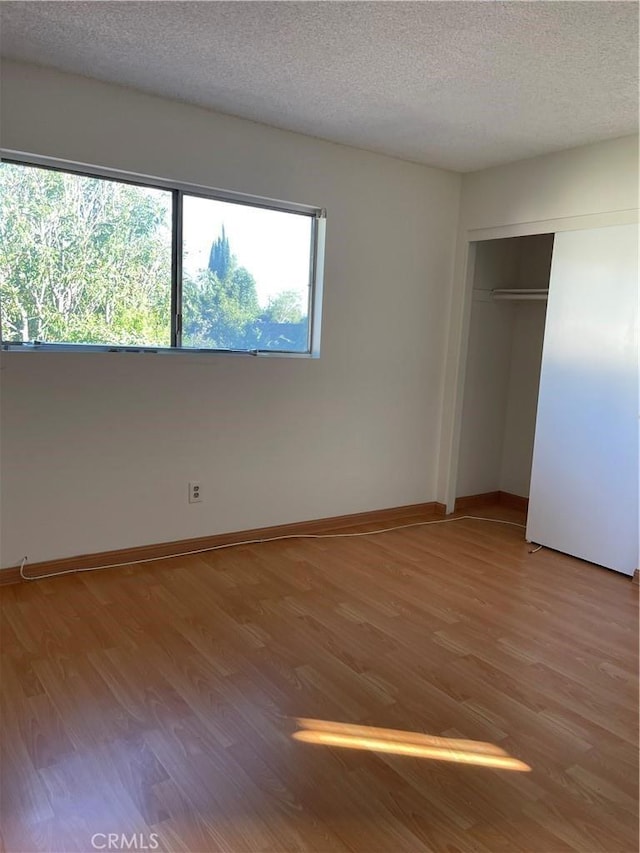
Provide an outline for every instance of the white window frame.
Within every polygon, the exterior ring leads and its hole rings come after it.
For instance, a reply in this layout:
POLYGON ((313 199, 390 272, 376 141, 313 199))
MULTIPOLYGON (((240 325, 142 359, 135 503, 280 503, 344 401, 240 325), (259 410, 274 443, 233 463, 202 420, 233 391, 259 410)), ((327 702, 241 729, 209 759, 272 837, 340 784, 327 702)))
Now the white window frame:
POLYGON ((0 348, 5 351, 24 352, 100 352, 178 354, 246 355, 257 357, 278 358, 318 358, 320 354, 320 340, 326 222, 326 209, 308 205, 271 199, 184 182, 180 182, 104 167, 97 167, 47 156, 35 155, 3 148, 0 152, 0 161, 19 165, 39 167, 87 177, 99 178, 156 189, 170 191, 172 195, 171 308, 171 347, 33 342, 11 342, 2 340, 0 326, 0 348), (182 318, 180 313, 182 281, 182 210, 185 195, 235 203, 260 208, 304 215, 312 219, 312 231, 310 261, 310 288, 307 350, 302 352, 271 350, 239 350, 181 347, 182 318))

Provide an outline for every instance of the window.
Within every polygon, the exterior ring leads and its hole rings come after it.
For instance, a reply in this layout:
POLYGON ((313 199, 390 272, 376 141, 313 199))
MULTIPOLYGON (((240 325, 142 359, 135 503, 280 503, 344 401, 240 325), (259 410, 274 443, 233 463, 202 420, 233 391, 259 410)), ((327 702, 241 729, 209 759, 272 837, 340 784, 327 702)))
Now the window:
POLYGON ((315 220, 308 216, 277 210, 271 210, 186 194, 183 198, 182 259, 182 346, 193 347, 306 352, 309 348, 309 307, 311 303, 310 261, 315 220))
POLYGON ((117 176, 80 173, 55 166, 6 160, 0 163, 0 327, 4 349, 96 348, 100 349, 210 351, 315 355, 318 349, 318 323, 313 319, 319 296, 319 262, 321 258, 323 210, 157 182, 152 185, 117 176))

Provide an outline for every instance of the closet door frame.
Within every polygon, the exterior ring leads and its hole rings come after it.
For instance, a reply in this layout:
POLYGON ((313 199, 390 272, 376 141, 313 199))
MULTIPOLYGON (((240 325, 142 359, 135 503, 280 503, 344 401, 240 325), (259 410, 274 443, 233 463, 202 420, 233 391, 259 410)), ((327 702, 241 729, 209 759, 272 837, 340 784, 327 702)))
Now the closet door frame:
POLYGON ((638 224, 640 211, 636 210, 623 210, 579 216, 520 223, 488 228, 464 230, 459 236, 456 257, 455 268, 462 271, 461 277, 464 284, 462 292, 452 306, 450 335, 452 340, 456 340, 455 358, 449 360, 449 383, 453 374, 453 393, 451 401, 443 409, 442 416, 438 499, 446 505, 446 513, 454 512, 462 422, 463 400, 469 337, 476 249, 475 243, 482 241, 590 229, 615 225, 638 224))

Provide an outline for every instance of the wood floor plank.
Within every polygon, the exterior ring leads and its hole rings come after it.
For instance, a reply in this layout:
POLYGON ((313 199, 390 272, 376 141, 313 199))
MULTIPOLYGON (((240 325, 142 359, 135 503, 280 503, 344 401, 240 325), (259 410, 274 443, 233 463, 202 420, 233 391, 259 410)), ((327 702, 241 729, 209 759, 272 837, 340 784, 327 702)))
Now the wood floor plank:
MULTIPOLYGON (((0 588, 1 729, 0 824, 6 853, 89 853, 93 833, 132 834, 168 853, 241 853, 294 851, 338 853, 515 853, 635 853, 638 847, 638 589, 622 576, 545 549, 532 555, 521 527, 467 519, 366 537, 273 542, 0 588), (372 733, 390 730, 486 744, 530 765, 531 772, 515 772, 458 762, 454 748, 443 761, 377 751, 364 739, 344 748, 294 739, 301 718, 332 724, 369 726, 372 733)), ((479 515, 521 523, 523 515, 510 507, 486 506, 479 515)))

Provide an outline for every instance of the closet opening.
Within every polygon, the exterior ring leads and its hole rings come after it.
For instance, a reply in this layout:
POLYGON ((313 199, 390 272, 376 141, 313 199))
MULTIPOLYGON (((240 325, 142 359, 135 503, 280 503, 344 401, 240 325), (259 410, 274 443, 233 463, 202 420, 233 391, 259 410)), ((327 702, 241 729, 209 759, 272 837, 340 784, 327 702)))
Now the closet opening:
POLYGON ((461 509, 485 501, 502 503, 527 510, 529 495, 538 398, 554 233, 480 241, 474 244, 475 258, 471 307, 456 488, 456 508, 461 509))

